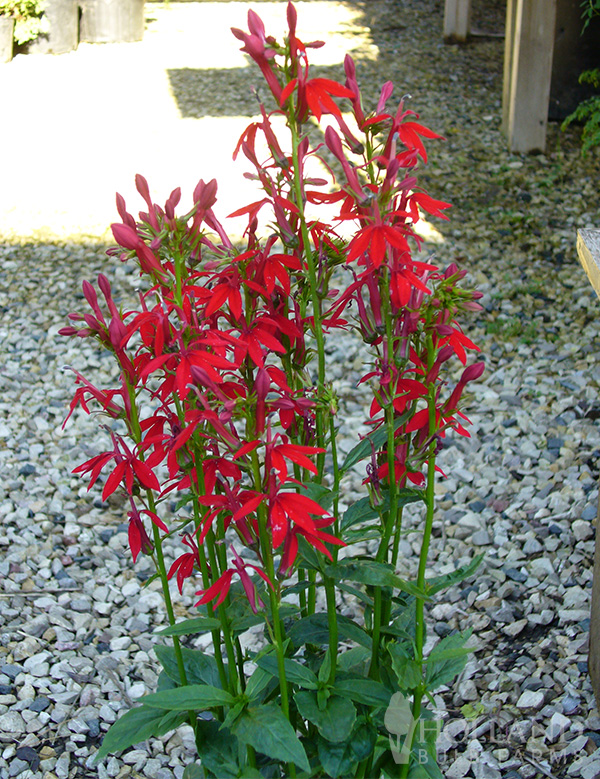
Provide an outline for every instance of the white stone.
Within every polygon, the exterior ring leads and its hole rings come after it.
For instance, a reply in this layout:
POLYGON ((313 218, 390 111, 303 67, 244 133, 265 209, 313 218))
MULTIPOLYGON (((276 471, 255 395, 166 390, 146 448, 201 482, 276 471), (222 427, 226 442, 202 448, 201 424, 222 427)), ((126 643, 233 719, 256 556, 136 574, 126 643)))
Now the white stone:
POLYGON ((544 694, 541 690, 533 691, 535 690, 524 690, 517 702, 517 707, 521 709, 529 709, 527 708, 539 709, 543 704, 545 699, 544 694))

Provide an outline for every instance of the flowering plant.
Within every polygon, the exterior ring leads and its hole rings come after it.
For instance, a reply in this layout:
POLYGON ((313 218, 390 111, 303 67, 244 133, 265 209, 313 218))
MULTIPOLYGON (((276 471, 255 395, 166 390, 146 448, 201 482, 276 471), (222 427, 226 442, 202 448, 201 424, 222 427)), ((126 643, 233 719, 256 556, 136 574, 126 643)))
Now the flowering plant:
POLYGON ((217 181, 198 183, 189 212, 176 216, 181 191, 176 188, 162 208, 153 202, 145 178, 137 176, 137 188, 148 208, 135 220, 118 194, 117 205, 122 222, 111 227, 118 246, 108 253, 137 264, 143 284, 137 310, 119 311, 106 276, 97 277, 103 302, 89 282, 82 286, 90 311, 72 314, 63 335, 95 339, 114 356, 120 374, 116 387, 100 389, 79 373, 71 408, 98 409, 110 420, 110 448, 74 469, 94 484, 104 476, 103 499, 121 489, 129 505, 129 540, 132 556, 151 555, 161 582, 173 645, 155 649, 163 669, 157 688, 109 729, 98 758, 188 722, 194 730, 200 763, 187 767, 184 777, 338 776, 442 776, 435 758, 435 731, 427 704, 433 690, 450 683, 466 662, 466 634, 449 635, 425 654, 425 604, 446 587, 474 574, 479 558, 445 576, 426 577, 433 522, 436 455, 448 430, 467 436, 462 408, 464 387, 483 373, 482 361, 467 365, 467 353, 477 348, 463 332, 456 316, 479 309, 478 293, 458 287, 465 273, 453 265, 443 270, 412 255, 421 243, 414 229, 423 212, 441 217, 449 204, 433 199, 417 185, 416 170, 427 158, 423 139, 439 139, 401 102, 394 112, 387 108, 394 86, 386 82, 373 112, 363 108, 353 59, 345 57, 345 84, 311 76, 307 52, 321 42, 304 44, 296 35, 296 8, 287 4, 288 35, 282 44, 267 36, 261 19, 250 10, 247 31, 232 30, 259 67, 277 106, 246 127, 234 152, 250 161, 263 196, 231 215, 248 217, 242 246, 234 244, 215 214, 217 181), (337 401, 327 375, 326 344, 340 332, 355 332, 371 354, 361 382, 370 388, 369 431, 342 459, 338 454, 337 401), (408 577, 399 554, 404 506, 423 505, 417 578, 408 577), (181 589, 189 579, 197 590, 198 616, 176 623, 168 581, 181 589), (342 511, 345 476, 363 464, 365 495, 342 511), (261 651, 243 650, 240 634, 257 623, 265 626, 261 651), (179 636, 211 633, 213 653, 181 647, 179 636), (162 549, 166 538, 180 536, 185 549, 169 568, 162 549), (351 598, 363 617, 357 622, 337 611, 339 593, 351 598), (315 125, 325 125, 324 141, 313 147, 309 138, 315 125), (326 177, 314 177, 308 170, 314 157, 321 160, 326 177), (259 220, 267 213, 269 236, 259 239, 259 220), (175 517, 168 519, 165 502, 177 498, 175 517), (352 238, 341 238, 339 225, 352 224, 352 238), (285 120, 287 147, 276 129, 285 120), (464 365, 457 380, 453 379, 455 360, 464 365), (339 101, 346 101, 352 115, 343 114, 339 101), (335 219, 320 216, 333 207, 335 219), (399 737, 390 750, 390 731, 399 737))

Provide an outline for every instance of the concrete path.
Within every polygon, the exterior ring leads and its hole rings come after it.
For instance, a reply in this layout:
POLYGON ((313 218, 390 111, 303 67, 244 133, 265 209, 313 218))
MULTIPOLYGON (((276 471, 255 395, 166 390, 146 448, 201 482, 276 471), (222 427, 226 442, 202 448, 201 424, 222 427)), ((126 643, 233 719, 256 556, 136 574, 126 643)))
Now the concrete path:
MULTIPOLYGON (((244 162, 232 163, 231 153, 249 118, 247 93, 238 98, 235 85, 250 64, 230 31, 230 26, 245 27, 247 12, 252 2, 146 3, 147 27, 143 42, 126 44, 81 44, 75 52, 64 55, 19 55, 10 63, 0 66, 0 91, 5 109, 0 116, 0 239, 106 238, 108 225, 116 220, 115 191, 124 195, 133 214, 143 206, 133 187, 135 173, 145 175, 158 202, 163 202, 174 187, 181 186, 186 207, 197 180, 218 177, 220 195, 217 210, 221 217, 253 199, 251 183, 243 178, 244 162)), ((300 35, 304 40, 327 39, 328 45, 312 55, 315 64, 338 66, 341 78, 343 56, 350 48, 374 59, 377 53, 366 28, 361 28, 356 6, 327 0, 297 3, 300 35)), ((255 3, 268 29, 280 37, 285 25, 285 1, 255 3)))

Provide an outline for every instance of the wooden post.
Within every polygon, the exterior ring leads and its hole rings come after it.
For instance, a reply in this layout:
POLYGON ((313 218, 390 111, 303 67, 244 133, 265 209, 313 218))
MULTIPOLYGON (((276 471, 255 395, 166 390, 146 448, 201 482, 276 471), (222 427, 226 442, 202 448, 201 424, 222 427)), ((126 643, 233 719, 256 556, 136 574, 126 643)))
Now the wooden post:
POLYGON ((510 151, 523 152, 544 151, 545 145, 555 30, 556 0, 511 0, 507 13, 507 22, 514 25, 505 47, 505 75, 510 72, 510 78, 505 90, 506 104, 503 113, 507 114, 505 125, 510 151), (510 7, 516 2, 516 8, 510 7))
POLYGON ((508 122, 509 108, 512 101, 510 88, 512 79, 513 59, 514 43, 516 22, 517 0, 507 0, 505 31, 504 56, 503 83, 502 108, 502 132, 508 136, 508 122))
MULTIPOLYGON (((600 535, 597 518, 593 578, 589 639, 588 669, 597 705, 600 709, 600 535)), ((580 260, 596 293, 600 298, 600 230, 578 230, 577 249, 580 260)), ((600 516, 600 503, 598 512, 600 516)))
POLYGON ((470 17, 470 0, 445 0, 444 25, 444 40, 449 43, 465 42, 469 33, 470 17))

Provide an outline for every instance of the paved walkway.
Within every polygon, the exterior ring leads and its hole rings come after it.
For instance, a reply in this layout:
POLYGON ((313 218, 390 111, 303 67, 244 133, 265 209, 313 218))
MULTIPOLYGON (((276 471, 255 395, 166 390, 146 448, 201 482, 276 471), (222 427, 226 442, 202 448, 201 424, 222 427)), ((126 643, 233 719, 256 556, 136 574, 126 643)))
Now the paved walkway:
MULTIPOLYGON (((141 206, 133 182, 136 172, 145 175, 158 202, 163 202, 174 187, 181 186, 186 205, 199 178, 219 178, 220 216, 252 200, 252 183, 242 178, 244 163, 232 164, 231 153, 252 111, 247 92, 241 96, 235 86, 249 69, 249 60, 239 52, 239 42, 230 34, 230 26, 245 27, 249 2, 171 2, 146 4, 147 28, 143 42, 126 44, 81 44, 75 52, 61 56, 21 55, 0 68, 0 89, 4 102, 0 130, 0 147, 4 153, 0 169, 0 237, 48 239, 78 236, 100 238, 107 235, 107 226, 116 219, 115 191, 122 193, 134 214, 141 206)), ((332 0, 297 2, 301 38, 308 40, 327 37, 328 45, 311 58, 318 65, 340 64, 347 49, 362 49, 364 56, 377 56, 367 29, 359 27, 356 7, 332 0)), ((256 3, 268 29, 279 36, 285 24, 285 1, 256 3)))

